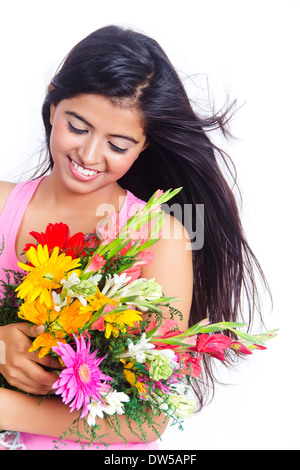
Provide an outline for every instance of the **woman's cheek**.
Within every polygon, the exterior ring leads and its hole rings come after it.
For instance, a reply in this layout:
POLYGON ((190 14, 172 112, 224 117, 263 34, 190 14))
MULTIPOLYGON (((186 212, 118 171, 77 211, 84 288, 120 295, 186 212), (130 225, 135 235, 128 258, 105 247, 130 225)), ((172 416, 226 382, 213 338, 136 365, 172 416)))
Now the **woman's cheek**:
POLYGON ((70 133, 66 127, 65 123, 60 120, 56 120, 53 125, 50 137, 50 145, 51 153, 57 151, 63 151, 67 153, 76 145, 75 139, 70 135, 70 133))

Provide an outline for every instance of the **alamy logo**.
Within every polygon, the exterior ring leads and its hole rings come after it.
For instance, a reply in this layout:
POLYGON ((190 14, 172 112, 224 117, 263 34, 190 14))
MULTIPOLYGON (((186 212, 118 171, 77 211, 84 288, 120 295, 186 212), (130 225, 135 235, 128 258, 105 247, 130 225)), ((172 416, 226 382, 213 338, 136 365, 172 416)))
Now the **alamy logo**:
MULTIPOLYGON (((202 248, 204 244, 204 204, 184 204, 183 207, 179 204, 175 203, 171 205, 164 203, 161 207, 163 211, 175 217, 185 228, 189 236, 190 240, 187 239, 187 246, 194 250, 198 250, 202 248)), ((105 233, 111 240, 116 237, 121 226, 125 223, 126 219, 122 220, 123 216, 119 218, 119 214, 116 214, 114 206, 107 204, 103 204, 98 206, 96 214, 101 220, 98 225, 99 230, 105 233)), ((177 231, 173 233, 170 225, 165 221, 161 232, 159 235, 162 239, 186 237, 185 231, 177 231)), ((128 220, 133 214, 142 209, 145 205, 135 204, 128 208, 123 205, 120 214, 127 214, 128 220)), ((149 221, 148 234, 153 230, 156 222, 155 217, 149 221)), ((124 233, 123 236, 125 238, 129 236, 134 238, 135 233, 124 233)), ((139 231, 135 236, 140 236, 139 231)), ((125 200, 125 206, 127 201, 125 200)))

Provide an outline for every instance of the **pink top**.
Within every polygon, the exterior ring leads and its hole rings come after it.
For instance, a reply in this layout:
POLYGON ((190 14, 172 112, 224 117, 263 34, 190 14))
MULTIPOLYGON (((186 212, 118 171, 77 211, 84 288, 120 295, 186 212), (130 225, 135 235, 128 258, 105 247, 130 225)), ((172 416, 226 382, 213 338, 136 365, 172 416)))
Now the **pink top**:
MULTIPOLYGON (((10 193, 0 215, 0 237, 3 236, 4 242, 4 249, 0 257, 0 279, 3 278, 2 268, 9 269, 17 271, 21 271, 18 265, 18 259, 15 248, 18 231, 28 205, 38 186, 44 177, 35 180, 17 184, 10 193)), ((139 209, 145 205, 145 202, 133 195, 130 191, 126 191, 126 197, 119 213, 119 222, 122 227, 132 215, 139 209)))
MULTIPOLYGON (((2 234, 4 242, 4 249, 0 257, 0 280, 5 278, 2 268, 21 271, 18 265, 18 259, 15 248, 18 231, 27 207, 37 188, 43 177, 39 179, 17 184, 10 193, 6 202, 0 215, 0 234, 2 234)), ((53 437, 36 435, 27 433, 20 433, 20 449, 33 450, 52 450, 55 446, 53 437)), ((119 214, 120 225, 124 225, 137 209, 144 206, 145 202, 135 197, 131 192, 127 191, 126 198, 119 214)), ((107 447, 95 444, 86 448, 89 450, 95 450, 99 449, 104 450, 150 450, 158 448, 156 442, 152 442, 147 445, 140 443, 130 443, 127 445, 111 445, 107 447)), ((63 450, 81 450, 81 446, 72 441, 64 440, 62 444, 57 446, 63 450)), ((0 445, 1 443, 1 434, 0 436, 0 445)))

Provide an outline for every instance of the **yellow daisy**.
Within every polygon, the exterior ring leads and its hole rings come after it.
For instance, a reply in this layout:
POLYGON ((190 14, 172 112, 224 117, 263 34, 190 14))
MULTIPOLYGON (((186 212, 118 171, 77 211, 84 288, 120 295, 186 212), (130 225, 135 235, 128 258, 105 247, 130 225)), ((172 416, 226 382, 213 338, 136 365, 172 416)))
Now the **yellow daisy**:
POLYGON ((106 310, 109 306, 111 308, 115 307, 118 303, 117 301, 109 298, 100 292, 99 288, 97 288, 96 294, 92 295, 94 296, 86 297, 87 305, 88 306, 82 307, 81 308, 81 313, 84 313, 88 311, 95 312, 96 312, 101 309, 105 304, 106 306, 106 310))
POLYGON ((118 337, 119 332, 126 332, 126 326, 133 328, 136 322, 140 323, 141 319, 140 314, 135 310, 128 309, 118 313, 114 313, 104 314, 105 328, 105 338, 109 338, 112 332, 115 337, 118 337))
POLYGON ((52 298, 51 291, 61 287, 61 280, 64 279, 69 271, 74 270, 80 266, 80 259, 72 259, 71 257, 64 254, 59 254, 59 248, 55 246, 50 258, 47 245, 38 245, 37 248, 31 247, 26 254, 31 265, 20 263, 17 264, 24 270, 29 272, 25 277, 21 285, 16 289, 20 298, 25 299, 29 302, 32 302, 39 297, 40 303, 45 303, 50 309, 52 302, 52 298))
POLYGON ((141 321, 141 316, 139 312, 135 310, 129 309, 128 310, 124 304, 124 311, 114 313, 114 308, 119 305, 119 301, 106 297, 98 288, 96 294, 86 299, 88 303, 86 307, 81 307, 81 312, 85 313, 89 311, 96 312, 105 306, 104 310, 100 318, 96 318, 94 325, 95 329, 105 330, 106 339, 110 337, 112 332, 115 337, 119 336, 119 331, 123 332, 126 331, 126 326, 134 327, 135 323, 141 321), (105 325, 104 328, 97 328, 99 324, 103 325, 103 321, 105 325))
POLYGON ((131 361, 127 362, 125 360, 121 359, 121 361, 124 365, 123 372, 123 374, 126 380, 131 386, 131 387, 135 387, 138 390, 139 394, 143 396, 143 397, 147 397, 147 390, 144 384, 143 383, 138 381, 138 377, 142 374, 135 373, 134 370, 134 363, 130 362, 131 361))

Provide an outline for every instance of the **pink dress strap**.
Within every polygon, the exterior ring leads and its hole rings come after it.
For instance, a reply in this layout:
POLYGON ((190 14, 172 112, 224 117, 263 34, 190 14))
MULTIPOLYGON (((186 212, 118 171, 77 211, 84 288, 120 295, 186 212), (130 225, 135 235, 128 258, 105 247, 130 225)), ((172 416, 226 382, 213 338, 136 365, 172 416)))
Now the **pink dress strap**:
POLYGON ((135 213, 146 205, 146 202, 136 197, 134 194, 127 190, 126 193, 126 197, 124 202, 120 210, 119 215, 119 220, 120 226, 123 226, 133 215, 135 213))
POLYGON ((4 246, 4 250, 0 257, 0 268, 2 268, 20 271, 18 264, 18 260, 15 248, 18 231, 28 205, 43 177, 34 180, 17 184, 10 193, 0 215, 0 234, 3 238, 4 246))

